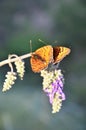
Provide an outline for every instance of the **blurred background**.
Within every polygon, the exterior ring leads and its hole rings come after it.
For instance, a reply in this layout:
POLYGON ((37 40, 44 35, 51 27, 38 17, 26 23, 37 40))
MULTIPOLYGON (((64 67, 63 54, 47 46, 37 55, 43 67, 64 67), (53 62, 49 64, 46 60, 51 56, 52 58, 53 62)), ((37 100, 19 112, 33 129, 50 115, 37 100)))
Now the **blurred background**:
POLYGON ((29 41, 32 40, 32 49, 33 51, 40 47, 45 45, 41 42, 37 42, 39 38, 43 40, 46 44, 55 45, 68 46, 71 50, 71 54, 64 59, 61 63, 59 67, 62 69, 65 79, 64 91, 66 95, 66 101, 63 102, 63 106, 59 113, 53 114, 51 112, 51 105, 50 105, 47 97, 42 90, 42 77, 40 77, 40 74, 36 74, 31 71, 30 63, 29 58, 25 60, 26 72, 23 81, 18 78, 13 88, 5 93, 2 93, 2 88, 6 73, 10 70, 7 64, 0 68, 0 130, 53 130, 57 130, 55 129, 62 130, 86 130, 86 72, 86 13, 85 15, 86 8, 86 0, 0 0, 0 61, 7 59, 8 55, 13 54, 22 55, 31 51, 29 41))

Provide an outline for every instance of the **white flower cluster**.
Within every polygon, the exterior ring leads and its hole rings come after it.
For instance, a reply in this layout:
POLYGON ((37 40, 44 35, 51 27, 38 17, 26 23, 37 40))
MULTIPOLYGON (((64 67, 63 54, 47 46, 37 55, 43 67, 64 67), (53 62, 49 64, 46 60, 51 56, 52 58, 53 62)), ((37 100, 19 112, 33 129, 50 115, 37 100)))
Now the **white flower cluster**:
POLYGON ((58 111, 61 109, 62 103, 62 99, 58 98, 60 97, 60 95, 57 91, 56 93, 53 100, 52 107, 52 113, 60 112, 58 111))
MULTIPOLYGON (((25 64, 19 57, 17 60, 17 61, 14 62, 14 63, 16 67, 17 72, 15 72, 14 73, 12 63, 9 62, 9 66, 11 70, 10 72, 7 72, 5 81, 3 87, 2 91, 4 92, 10 89, 15 82, 15 81, 17 78, 17 74, 18 72, 18 75, 22 81, 23 79, 23 78, 25 70, 25 64)), ((13 55, 9 55, 9 59, 10 61, 12 57, 17 57, 19 56, 13 55)))
POLYGON ((51 83, 55 81, 58 77, 59 76, 61 75, 62 76, 61 70, 60 69, 58 70, 55 69, 54 71, 50 71, 44 70, 41 71, 41 75, 43 78, 43 89, 45 90, 47 88, 51 88, 51 83))
POLYGON ((10 89, 15 82, 14 82, 17 78, 16 77, 16 73, 14 72, 7 72, 5 81, 3 87, 2 91, 4 92, 10 89))
POLYGON ((25 69, 25 64, 24 66, 25 63, 20 59, 15 62, 17 72, 21 80, 23 80, 25 69))

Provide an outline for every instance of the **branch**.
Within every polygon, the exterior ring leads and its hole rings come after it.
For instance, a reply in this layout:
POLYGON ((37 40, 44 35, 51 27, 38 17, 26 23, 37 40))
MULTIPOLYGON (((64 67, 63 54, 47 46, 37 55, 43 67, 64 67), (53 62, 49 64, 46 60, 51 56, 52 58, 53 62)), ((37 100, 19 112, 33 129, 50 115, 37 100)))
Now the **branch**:
POLYGON ((33 53, 27 53, 29 54, 25 54, 21 56, 15 58, 9 59, 4 60, 0 62, 0 67, 7 64, 17 61, 20 57, 21 61, 23 59, 25 59, 32 56, 30 55, 33 53))

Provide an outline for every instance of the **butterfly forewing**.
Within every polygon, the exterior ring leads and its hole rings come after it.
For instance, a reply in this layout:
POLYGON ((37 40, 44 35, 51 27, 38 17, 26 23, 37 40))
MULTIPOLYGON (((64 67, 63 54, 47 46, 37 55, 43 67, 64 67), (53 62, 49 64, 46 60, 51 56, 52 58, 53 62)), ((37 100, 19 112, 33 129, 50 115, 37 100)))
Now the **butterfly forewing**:
POLYGON ((33 53, 30 60, 31 64, 31 65, 33 72, 39 72, 44 69, 48 67, 49 63, 51 63, 51 62, 53 59, 53 50, 52 46, 48 45, 49 46, 45 46, 38 49, 33 53))

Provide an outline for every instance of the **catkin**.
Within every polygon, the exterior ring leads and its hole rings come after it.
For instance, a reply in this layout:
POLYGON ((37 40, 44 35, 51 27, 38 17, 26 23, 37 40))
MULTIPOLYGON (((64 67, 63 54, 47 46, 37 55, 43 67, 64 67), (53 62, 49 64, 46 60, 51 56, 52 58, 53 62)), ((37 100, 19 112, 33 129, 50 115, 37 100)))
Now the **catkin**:
POLYGON ((5 82, 4 82, 2 91, 4 92, 10 89, 15 82, 16 78, 16 73, 14 72, 7 72, 5 82))
POLYGON ((20 59, 16 61, 15 64, 17 72, 21 80, 23 80, 25 69, 25 64, 24 66, 25 63, 20 59))

